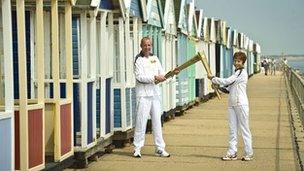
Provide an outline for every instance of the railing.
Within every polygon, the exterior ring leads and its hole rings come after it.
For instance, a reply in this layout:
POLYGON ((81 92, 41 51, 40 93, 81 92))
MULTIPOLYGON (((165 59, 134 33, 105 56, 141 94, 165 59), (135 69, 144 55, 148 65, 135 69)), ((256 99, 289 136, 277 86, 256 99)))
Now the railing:
POLYGON ((304 78, 298 73, 290 67, 286 65, 285 65, 284 69, 286 78, 288 79, 290 87, 291 87, 293 97, 295 101, 297 109, 301 118, 302 124, 304 124, 304 78))

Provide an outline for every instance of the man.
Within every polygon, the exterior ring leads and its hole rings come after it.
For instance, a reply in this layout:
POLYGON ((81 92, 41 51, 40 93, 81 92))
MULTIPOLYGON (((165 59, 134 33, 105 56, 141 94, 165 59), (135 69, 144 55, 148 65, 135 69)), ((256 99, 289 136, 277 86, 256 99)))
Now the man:
MULTIPOLYGON (((167 79, 164 76, 164 71, 157 56, 153 55, 151 52, 152 45, 150 37, 144 37, 141 41, 141 52, 136 56, 135 61, 135 71, 136 85, 137 107, 137 113, 135 129, 134 137, 134 141, 133 143, 135 147, 133 156, 141 158, 141 149, 144 145, 145 136, 147 120, 149 115, 151 115, 152 123, 152 128, 154 139, 155 147, 155 155, 162 157, 170 157, 169 153, 165 151, 165 143, 163 139, 162 133, 161 122, 161 116, 160 91, 159 86, 154 83, 157 82, 161 83, 167 79)), ((176 75, 179 71, 176 70, 176 75)))

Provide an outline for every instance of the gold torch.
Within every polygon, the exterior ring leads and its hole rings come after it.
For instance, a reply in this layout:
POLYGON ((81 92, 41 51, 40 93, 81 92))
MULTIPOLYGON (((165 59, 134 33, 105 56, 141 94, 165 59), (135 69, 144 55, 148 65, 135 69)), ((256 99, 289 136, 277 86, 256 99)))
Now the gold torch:
MULTIPOLYGON (((207 61, 207 59, 204 53, 205 52, 200 52, 192 58, 176 68, 177 69, 180 71, 181 71, 190 66, 194 64, 199 61, 200 61, 204 64, 203 65, 205 68, 208 75, 208 76, 212 76, 212 73, 207 61)), ((175 74, 174 70, 167 72, 164 77, 167 79, 174 76, 175 74)), ((218 89, 216 85, 212 84, 212 88, 213 88, 219 100, 221 97, 218 89)), ((155 83, 157 84, 160 83, 156 81, 155 83)))

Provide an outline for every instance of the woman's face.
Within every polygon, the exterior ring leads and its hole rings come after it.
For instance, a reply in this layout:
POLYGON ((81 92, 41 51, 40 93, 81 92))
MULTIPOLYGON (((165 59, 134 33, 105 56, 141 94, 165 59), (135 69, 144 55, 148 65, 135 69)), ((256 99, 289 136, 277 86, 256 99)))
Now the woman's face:
POLYGON ((239 69, 243 67, 243 61, 239 58, 235 58, 234 61, 234 65, 236 69, 239 69))

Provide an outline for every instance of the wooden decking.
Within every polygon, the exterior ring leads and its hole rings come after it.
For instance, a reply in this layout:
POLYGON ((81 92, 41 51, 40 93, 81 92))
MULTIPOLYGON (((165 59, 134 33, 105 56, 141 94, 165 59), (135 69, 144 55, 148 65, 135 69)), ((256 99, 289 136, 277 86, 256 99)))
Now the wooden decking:
MULTIPOLYGON (((165 123, 163 129, 164 138, 167 145, 166 150, 173 155, 169 158, 161 158, 154 156, 154 146, 152 134, 147 134, 145 146, 142 150, 142 158, 138 159, 132 157, 133 146, 120 149, 114 149, 112 153, 103 155, 95 162, 90 163, 86 170, 158 170, 227 170, 300 170, 300 166, 297 160, 290 117, 287 102, 286 88, 284 79, 281 75, 273 76, 266 76, 259 74, 250 78, 248 88, 247 88, 250 104, 250 125, 253 136, 254 161, 245 162, 240 160, 234 161, 223 161, 219 158, 225 154, 227 148, 228 134, 227 111, 227 95, 225 95, 221 101, 215 98, 189 110, 182 116, 176 118, 165 123)), ((239 135, 239 156, 241 157, 243 153, 243 144, 242 139, 239 135)))

